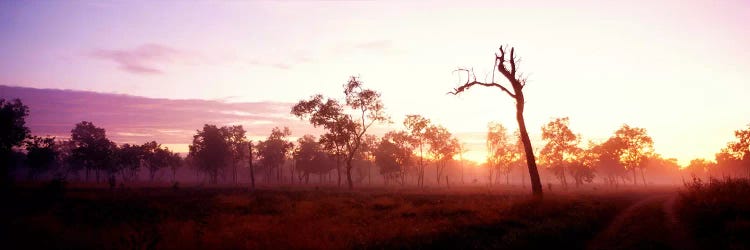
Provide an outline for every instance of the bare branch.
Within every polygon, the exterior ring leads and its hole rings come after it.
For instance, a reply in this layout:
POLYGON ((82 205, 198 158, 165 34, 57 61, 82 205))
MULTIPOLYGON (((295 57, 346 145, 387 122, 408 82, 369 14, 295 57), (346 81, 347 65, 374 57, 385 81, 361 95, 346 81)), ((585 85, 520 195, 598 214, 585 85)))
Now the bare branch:
POLYGON ((468 89, 474 85, 479 85, 489 87, 497 87, 499 88, 515 99, 516 97, 515 95, 502 85, 495 83, 486 83, 475 81, 471 82, 468 82, 465 84, 456 88, 452 91, 447 93, 450 94, 456 95, 468 89))
POLYGON ((515 76, 516 72, 516 68, 514 51, 514 47, 512 47, 511 50, 509 62, 510 62, 511 70, 511 75, 515 76))

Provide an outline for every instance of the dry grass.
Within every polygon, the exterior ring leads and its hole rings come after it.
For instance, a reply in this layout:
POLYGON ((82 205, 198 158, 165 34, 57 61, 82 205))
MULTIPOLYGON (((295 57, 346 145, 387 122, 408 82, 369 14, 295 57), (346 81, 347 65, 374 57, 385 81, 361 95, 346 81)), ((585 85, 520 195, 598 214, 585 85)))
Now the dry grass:
POLYGON ((699 179, 695 179, 685 185, 685 190, 680 193, 680 201, 677 206, 678 213, 682 221, 686 224, 693 235, 701 246, 716 249, 750 249, 750 179, 709 179, 707 183, 699 179))
POLYGON ((580 248, 618 212, 635 199, 632 193, 583 194, 569 193, 547 195, 543 201, 531 199, 522 191, 491 192, 484 188, 471 188, 420 191, 411 189, 389 190, 372 188, 348 192, 335 189, 301 188, 269 189, 252 192, 238 188, 193 189, 145 188, 114 190, 90 188, 69 190, 59 199, 49 202, 38 202, 37 197, 46 190, 27 188, 17 192, 12 199, 16 206, 5 213, 11 215, 9 241, 11 246, 26 249, 44 248, 111 249, 337 249, 366 248, 370 249, 455 247, 460 248, 532 248, 547 246, 580 248))

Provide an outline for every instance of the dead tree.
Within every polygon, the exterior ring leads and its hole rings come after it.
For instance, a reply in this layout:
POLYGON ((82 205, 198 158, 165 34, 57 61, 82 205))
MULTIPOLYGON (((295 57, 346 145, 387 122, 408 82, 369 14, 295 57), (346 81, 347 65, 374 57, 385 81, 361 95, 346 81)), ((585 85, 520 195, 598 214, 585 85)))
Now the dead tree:
POLYGON ((500 89, 511 97, 516 100, 516 118, 524 147, 525 154, 532 186, 532 191, 535 196, 542 197, 543 190, 537 168, 533 151, 527 131, 523 116, 523 112, 525 103, 522 90, 526 82, 526 78, 517 72, 517 63, 520 61, 515 57, 514 48, 510 47, 510 54, 508 59, 506 55, 507 46, 501 46, 499 49, 500 53, 495 55, 495 61, 493 67, 492 81, 488 83, 477 81, 473 70, 467 69, 458 69, 459 72, 466 72, 467 76, 467 82, 448 93, 455 95, 465 91, 475 85, 479 85, 487 87, 496 87, 500 89), (511 83, 512 91, 502 85, 495 82, 494 75, 494 67, 511 83))

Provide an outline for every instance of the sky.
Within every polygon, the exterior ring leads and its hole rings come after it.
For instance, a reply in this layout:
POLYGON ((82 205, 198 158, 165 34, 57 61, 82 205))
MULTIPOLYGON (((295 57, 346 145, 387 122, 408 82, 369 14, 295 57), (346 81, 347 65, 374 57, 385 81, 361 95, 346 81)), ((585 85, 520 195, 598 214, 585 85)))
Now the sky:
MULTIPOLYGON (((469 145, 468 158, 481 161, 484 156, 484 136, 489 121, 499 121, 509 128, 516 129, 513 101, 498 89, 474 88, 458 96, 445 94, 465 81, 452 71, 459 67, 474 68, 479 79, 489 81, 494 55, 500 45, 513 45, 522 60, 518 69, 527 76, 525 117, 533 141, 540 146, 540 128, 554 117, 569 117, 571 129, 585 140, 603 141, 623 124, 645 128, 654 139, 656 151, 666 158, 677 158, 682 165, 694 158, 710 158, 732 138, 734 130, 745 128, 750 121, 750 46, 750 2, 739 0, 715 1, 571 1, 120 1, 1 1, 0 11, 0 85, 41 89, 61 89, 140 97, 151 102, 171 100, 170 105, 188 105, 179 101, 202 100, 218 105, 236 103, 274 103, 288 105, 317 93, 341 98, 343 85, 351 75, 359 76, 366 86, 381 92, 387 110, 395 123, 377 130, 398 129, 405 115, 418 113, 447 128, 469 145)), ((107 133, 138 134, 126 119, 108 119, 99 112, 86 111, 91 117, 80 117, 112 124, 107 133)), ((173 147, 186 148, 199 121, 173 128, 187 132, 168 139, 173 147)), ((292 131, 314 131, 282 110, 286 122, 265 119, 261 123, 291 126, 292 131)), ((234 117, 230 114, 221 118, 207 116, 205 121, 253 126, 252 116, 234 117)), ((169 129, 173 121, 141 125, 150 131, 169 129)), ((133 110, 118 110, 116 105, 109 110, 125 117, 134 116, 133 110)), ((37 133, 49 133, 41 123, 29 123, 37 133)), ((242 106, 237 112, 254 113, 255 106, 242 106)), ((4 88, 0 96, 9 97, 10 88, 4 88)), ((69 115, 62 109, 48 114, 69 115)))

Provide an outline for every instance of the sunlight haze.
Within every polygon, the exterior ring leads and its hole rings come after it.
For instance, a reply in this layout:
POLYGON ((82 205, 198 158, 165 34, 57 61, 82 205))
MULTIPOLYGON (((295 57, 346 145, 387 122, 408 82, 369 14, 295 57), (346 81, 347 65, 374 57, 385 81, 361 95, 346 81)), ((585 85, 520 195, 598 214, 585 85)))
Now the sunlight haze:
MULTIPOLYGON (((463 158, 483 163, 485 156, 485 135, 489 121, 499 121, 512 131, 517 128, 513 100, 498 89, 475 87, 457 96, 446 94, 467 79, 454 71, 457 67, 474 68, 478 80, 490 81, 494 54, 500 45, 511 45, 522 59, 519 70, 527 76, 525 118, 533 144, 541 147, 540 127, 555 117, 570 117, 570 128, 586 140, 603 141, 623 124, 645 128, 654 140, 655 151, 666 158, 677 158, 682 165, 694 158, 714 159, 714 154, 734 138, 733 132, 750 124, 750 49, 750 4, 746 1, 528 1, 429 2, 411 1, 231 1, 221 2, 195 1, 2 1, 0 7, 0 85, 49 89, 67 89, 165 99, 196 99, 229 102, 274 102, 290 104, 317 94, 339 98, 344 97, 341 88, 350 76, 359 76, 366 87, 379 91, 393 124, 375 129, 376 134, 400 128, 406 114, 421 114, 455 134, 470 148, 463 158)), ((295 124, 247 120, 226 122, 244 125, 290 126, 294 138, 302 136, 302 131, 316 131, 284 110, 277 115, 295 124)), ((174 141, 164 142, 171 149, 185 153, 197 127, 189 128, 174 141)), ((31 105, 30 126, 35 133, 53 133, 34 123, 34 109, 31 105)), ((109 127, 107 133, 137 136, 149 131, 119 131, 109 127)), ((248 136, 263 139, 270 130, 248 136)), ((498 74, 495 81, 507 84, 498 74)))

